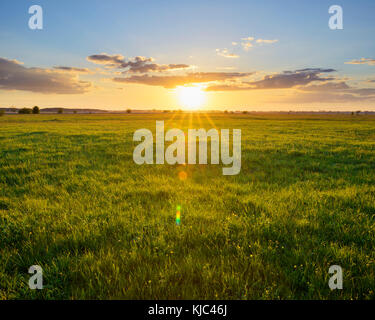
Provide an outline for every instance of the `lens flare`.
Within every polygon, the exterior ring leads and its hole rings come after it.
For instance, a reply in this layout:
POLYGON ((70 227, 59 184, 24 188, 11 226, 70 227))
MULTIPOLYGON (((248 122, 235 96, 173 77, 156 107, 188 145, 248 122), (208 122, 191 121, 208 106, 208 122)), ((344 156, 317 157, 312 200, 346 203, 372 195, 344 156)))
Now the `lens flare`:
POLYGON ((177 206, 176 219, 176 225, 180 225, 181 219, 181 215, 180 210, 181 212, 181 206, 179 205, 177 206))

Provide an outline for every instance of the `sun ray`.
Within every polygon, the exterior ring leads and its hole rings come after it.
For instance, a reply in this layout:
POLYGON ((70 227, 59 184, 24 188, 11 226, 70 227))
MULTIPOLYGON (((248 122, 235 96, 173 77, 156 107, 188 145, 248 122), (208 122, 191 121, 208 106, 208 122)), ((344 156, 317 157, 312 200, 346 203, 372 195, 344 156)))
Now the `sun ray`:
POLYGON ((203 114, 211 125, 212 126, 216 129, 217 129, 217 127, 209 115, 205 112, 204 114, 203 112, 203 114))
POLYGON ((203 125, 202 120, 200 114, 201 113, 196 113, 195 116, 197 117, 200 129, 201 128, 203 128, 203 125))
POLYGON ((166 125, 170 124, 175 118, 177 114, 178 113, 173 112, 171 116, 169 118, 165 123, 166 123, 166 125))

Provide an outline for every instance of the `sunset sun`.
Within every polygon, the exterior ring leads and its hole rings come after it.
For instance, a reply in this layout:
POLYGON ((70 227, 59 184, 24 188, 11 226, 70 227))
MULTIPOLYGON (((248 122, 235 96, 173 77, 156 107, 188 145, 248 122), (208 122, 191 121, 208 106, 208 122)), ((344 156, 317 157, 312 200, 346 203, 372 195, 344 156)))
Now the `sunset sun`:
POLYGON ((205 92, 199 87, 179 87, 177 90, 178 98, 181 105, 183 107, 190 110, 197 109, 202 106, 205 100, 205 92))

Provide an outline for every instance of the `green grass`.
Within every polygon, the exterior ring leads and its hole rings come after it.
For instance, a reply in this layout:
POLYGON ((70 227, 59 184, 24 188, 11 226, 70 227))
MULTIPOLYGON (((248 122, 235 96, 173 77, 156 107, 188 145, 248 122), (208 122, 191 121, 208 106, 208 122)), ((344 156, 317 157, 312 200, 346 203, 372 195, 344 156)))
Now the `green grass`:
POLYGON ((161 114, 157 115, 25 115, 0 117, 0 299, 317 299, 374 299, 375 277, 375 118, 368 116, 322 116, 265 114, 261 115, 210 115, 210 121, 204 115, 161 114), (222 176, 222 165, 149 165, 137 166, 131 157, 136 143, 131 140, 134 131, 141 128, 155 129, 155 120, 165 119, 166 129, 177 127, 187 132, 187 128, 242 128, 242 169, 238 176, 222 176), (328 286, 328 268, 335 263, 343 267, 344 274, 344 290, 331 291, 328 286), (43 267, 45 289, 31 291, 28 287, 28 267, 36 264, 43 267), (176 205, 181 205, 181 226, 175 226, 176 205), (177 174, 183 169, 187 172, 188 180, 180 181, 177 174))

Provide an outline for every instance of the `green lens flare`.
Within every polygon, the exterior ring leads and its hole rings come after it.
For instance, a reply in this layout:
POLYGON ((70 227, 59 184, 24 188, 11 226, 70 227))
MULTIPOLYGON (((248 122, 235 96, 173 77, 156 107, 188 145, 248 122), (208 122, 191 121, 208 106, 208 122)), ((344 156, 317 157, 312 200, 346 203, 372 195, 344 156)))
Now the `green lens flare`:
POLYGON ((176 225, 180 225, 181 219, 181 215, 180 210, 181 212, 181 206, 179 205, 177 206, 176 219, 176 225))

